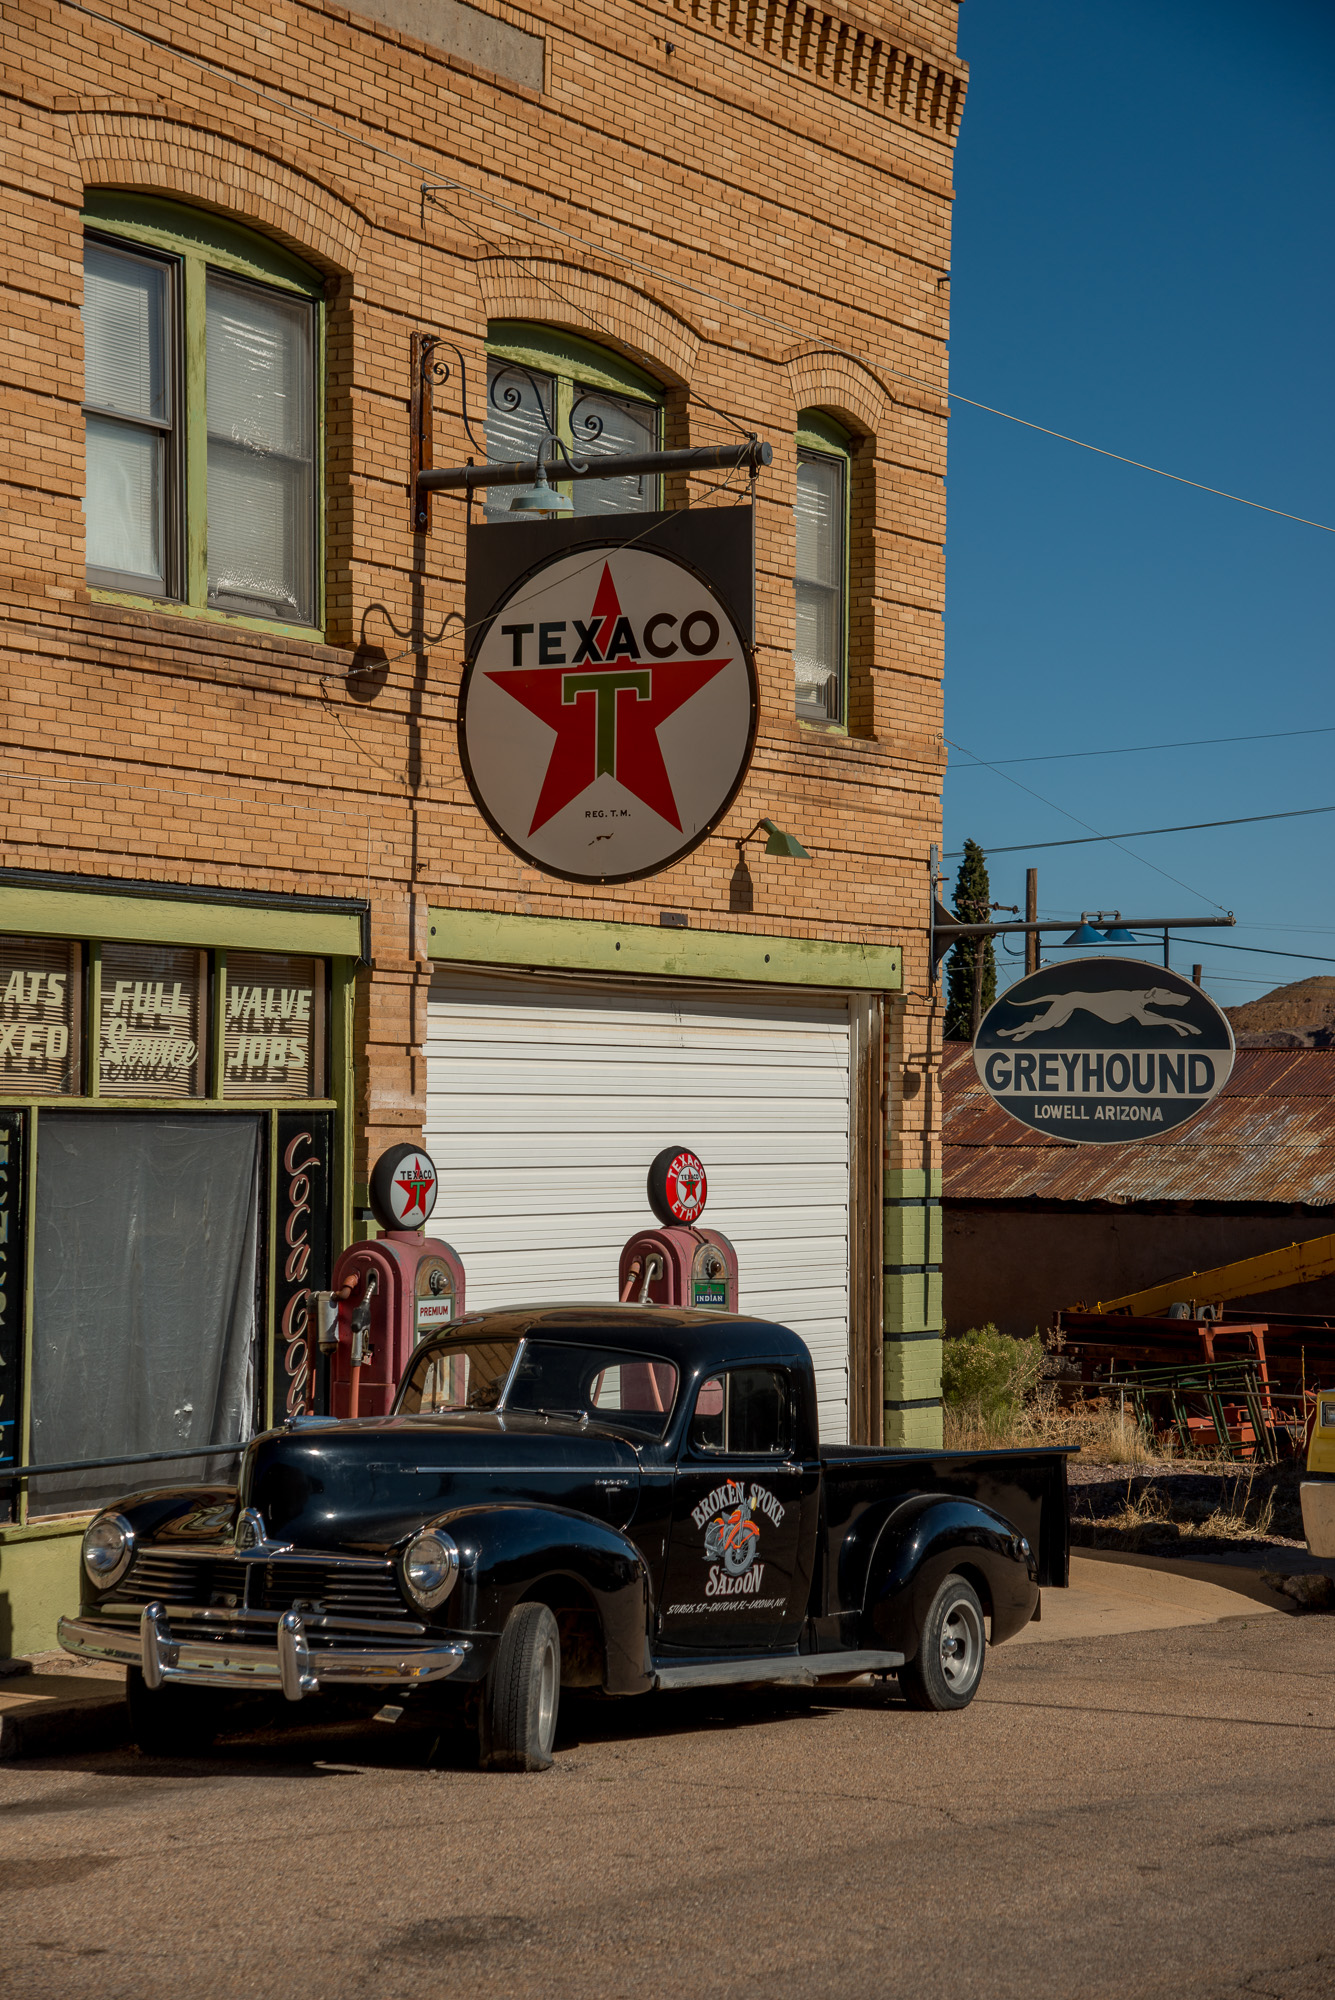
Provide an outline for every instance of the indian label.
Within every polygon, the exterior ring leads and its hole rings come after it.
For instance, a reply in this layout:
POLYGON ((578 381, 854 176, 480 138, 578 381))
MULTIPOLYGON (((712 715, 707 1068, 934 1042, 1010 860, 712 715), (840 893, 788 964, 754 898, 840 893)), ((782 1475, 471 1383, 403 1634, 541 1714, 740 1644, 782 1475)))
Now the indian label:
POLYGON ((694 1281, 692 1289, 694 1307, 725 1310, 727 1306, 726 1285, 721 1281, 694 1281))
POLYGON ((205 1024, 207 1018, 208 954, 190 949, 107 942, 101 949, 99 1088, 104 1097, 183 1097, 203 1095, 206 1091, 205 1024))

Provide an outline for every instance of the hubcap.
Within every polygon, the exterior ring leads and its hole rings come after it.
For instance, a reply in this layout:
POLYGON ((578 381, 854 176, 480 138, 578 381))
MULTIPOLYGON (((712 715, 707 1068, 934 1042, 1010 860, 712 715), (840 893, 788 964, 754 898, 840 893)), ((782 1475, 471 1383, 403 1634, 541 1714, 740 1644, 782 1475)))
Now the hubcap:
POLYGON ((539 1741, 545 1754, 549 1752, 554 1740, 559 1687, 557 1654, 554 1644, 548 1643, 543 1649, 539 1678, 538 1722, 539 1741))
POLYGON ((942 1622, 940 1649, 941 1668, 948 1686, 956 1693, 964 1692, 977 1677, 980 1670, 983 1650, 983 1633, 981 1620, 974 1605, 968 1599, 959 1599, 948 1606, 942 1622))

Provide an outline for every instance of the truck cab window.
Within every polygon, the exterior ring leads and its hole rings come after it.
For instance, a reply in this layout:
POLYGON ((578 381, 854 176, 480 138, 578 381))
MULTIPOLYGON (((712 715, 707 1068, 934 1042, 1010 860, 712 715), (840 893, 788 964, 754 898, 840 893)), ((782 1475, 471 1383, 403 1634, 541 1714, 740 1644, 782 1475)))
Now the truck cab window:
POLYGON ((690 1432, 690 1444, 697 1450, 755 1455, 782 1455, 790 1450, 792 1437, 791 1396, 786 1371, 759 1367, 734 1369, 706 1380, 699 1390, 690 1432))

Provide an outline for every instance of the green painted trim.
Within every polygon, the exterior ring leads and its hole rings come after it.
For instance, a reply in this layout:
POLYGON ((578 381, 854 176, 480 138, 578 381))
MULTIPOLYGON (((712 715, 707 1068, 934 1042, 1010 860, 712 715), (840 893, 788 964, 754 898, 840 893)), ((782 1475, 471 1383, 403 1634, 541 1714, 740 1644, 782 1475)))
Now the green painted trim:
POLYGON ((514 916, 497 912, 430 909, 428 954, 432 959, 705 980, 723 980, 859 990, 899 991, 902 981, 901 947, 838 943, 821 940, 710 931, 695 931, 571 919, 514 916))
POLYGON ((914 1168, 886 1169, 883 1180, 883 1200, 886 1204, 896 1200, 923 1200, 924 1196, 933 1200, 940 1200, 943 1184, 943 1171, 939 1166, 928 1170, 914 1168))
POLYGON ((181 356, 182 450, 185 512, 183 541, 185 569, 184 588, 174 609, 196 612, 207 609, 208 569, 207 532, 207 445, 206 354, 207 349, 206 266, 196 258, 185 258, 182 269, 182 327, 181 356))
POLYGON ((334 1257, 352 1242, 354 1194, 354 1156, 356 1085, 354 1066, 354 1033, 355 963, 347 957, 334 960, 331 997, 331 1083, 337 1102, 335 1121, 331 1228, 334 1257))
MULTIPOLYGON (((89 966, 87 1024, 85 1044, 87 1068, 85 1095, 92 1099, 100 1099, 100 1042, 101 976, 102 966, 100 941, 94 940, 89 944, 89 966)), ((4 892, 0 888, 0 913, 4 908, 4 892)))
POLYGON ((488 322, 487 347, 488 357, 514 361, 546 373, 578 379, 582 385, 661 404, 666 390, 651 374, 614 352, 578 336, 553 327, 525 321, 492 320, 488 322))
MULTIPOLYGON (((205 605, 90 587, 90 600, 137 610, 183 616, 249 631, 289 638, 317 645, 326 644, 324 629, 320 627, 289 624, 226 612, 205 605)), ((205 565, 207 560, 206 514, 203 544, 205 565)))
MULTIPOLYGON (((37 1164, 39 1109, 34 1105, 25 1119, 24 1137, 27 1149, 24 1159, 25 1194, 24 1291, 21 1363, 21 1401, 18 1431, 18 1464, 26 1464, 32 1461, 31 1436, 32 1378, 35 1301, 34 1264, 36 1218, 37 1164)), ((22 1478, 15 1495, 19 1524, 27 1524, 29 1509, 28 1480, 22 1478)))
POLYGON ((323 295, 323 276, 268 239, 210 211, 159 197, 98 188, 87 193, 81 220, 87 226, 116 232, 179 255, 188 255, 259 281, 318 298, 323 295))
POLYGON ((835 420, 819 410, 809 409, 799 412, 795 434, 797 447, 837 455, 847 460, 851 459, 851 438, 845 428, 835 420))
POLYGON ((222 1100, 224 1093, 225 1039, 227 971, 227 951, 221 948, 213 954, 212 1002, 210 1023, 209 1076, 209 1095, 212 1100, 222 1100))
POLYGON ((63 1516, 45 1519, 22 1525, 12 1524, 0 1525, 0 1545, 80 1536, 94 1517, 96 1509, 76 1516, 63 1516))
POLYGON ((277 1255, 278 1175, 278 1112, 271 1109, 267 1116, 267 1244, 264 1329, 261 1347, 261 1364, 264 1384, 263 1399, 266 1430, 274 1426, 274 1368, 277 1255))
MULTIPOLYGON (((248 906, 145 897, 0 885, 0 931, 21 935, 52 936, 273 951, 320 956, 361 954, 361 920, 355 913, 254 908, 248 906)), ((96 1026, 90 1034, 90 1065, 96 1056, 96 1026)), ((98 1021, 95 992, 90 1003, 90 1021, 98 1021)))
POLYGON ((82 1098, 69 1094, 51 1094, 42 1098, 0 1098, 0 1109, 30 1109, 96 1111, 111 1115, 127 1111, 183 1111, 211 1113, 251 1113, 261 1116, 271 1108, 283 1111, 336 1110, 338 1105, 332 1098, 306 1099, 294 1098, 270 1099, 191 1097, 167 1098, 82 1098))

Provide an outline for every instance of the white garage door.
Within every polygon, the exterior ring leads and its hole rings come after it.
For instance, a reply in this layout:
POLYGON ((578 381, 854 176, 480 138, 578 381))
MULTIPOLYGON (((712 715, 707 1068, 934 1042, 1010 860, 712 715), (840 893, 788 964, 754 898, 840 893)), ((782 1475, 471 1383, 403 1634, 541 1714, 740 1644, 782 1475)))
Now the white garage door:
POLYGON ((687 1143, 704 1158, 710 1186, 705 1221, 729 1236, 738 1252, 740 1309, 790 1325, 807 1342, 816 1363, 822 1437, 843 1442, 848 1434, 850 1118, 849 1004, 835 997, 737 997, 448 970, 435 976, 429 998, 427 1143, 441 1175, 434 1225, 465 1261, 469 1309, 537 1301, 615 1300, 619 1251, 632 1232, 653 1222, 644 1190, 649 1161, 667 1143, 687 1143))

